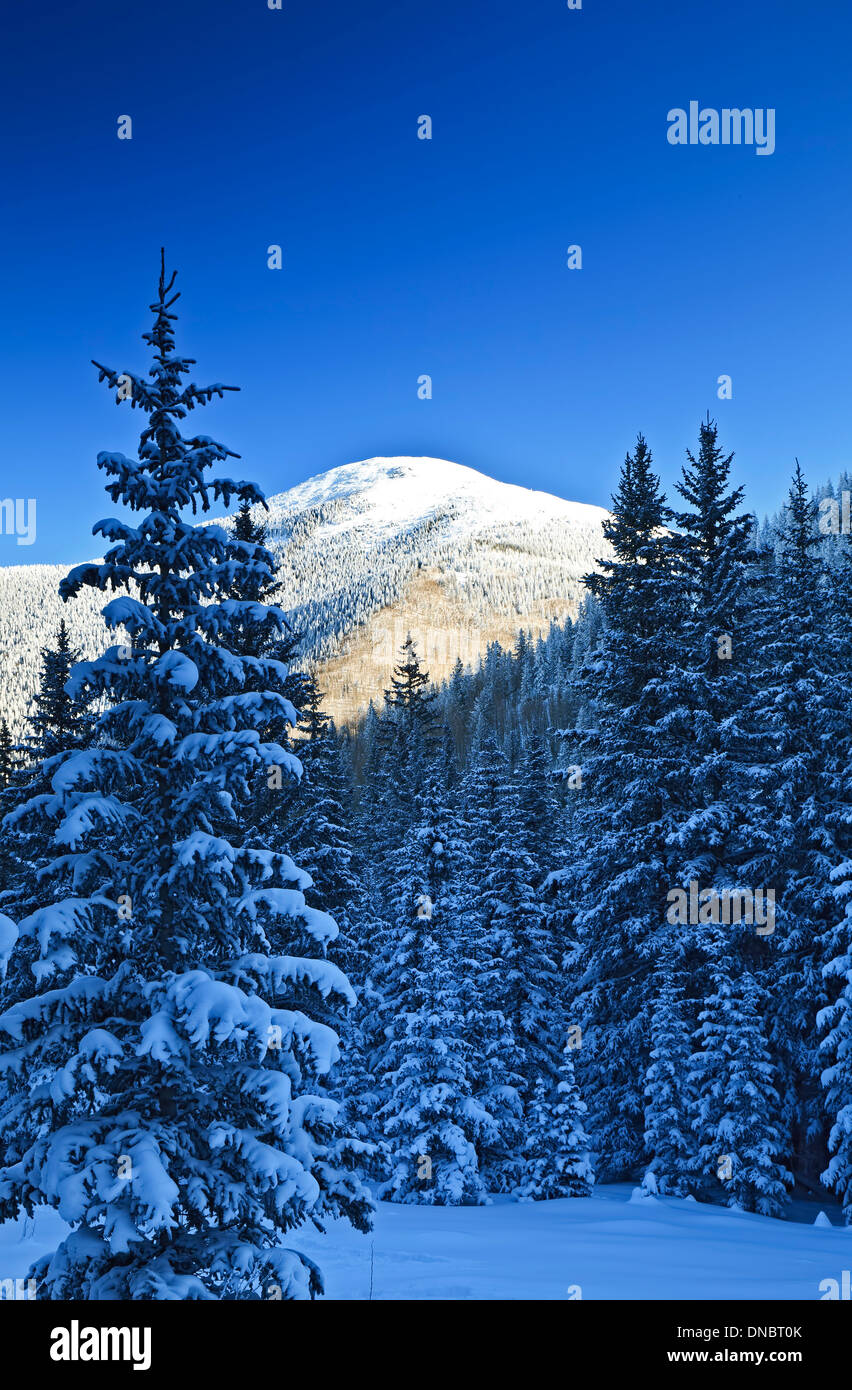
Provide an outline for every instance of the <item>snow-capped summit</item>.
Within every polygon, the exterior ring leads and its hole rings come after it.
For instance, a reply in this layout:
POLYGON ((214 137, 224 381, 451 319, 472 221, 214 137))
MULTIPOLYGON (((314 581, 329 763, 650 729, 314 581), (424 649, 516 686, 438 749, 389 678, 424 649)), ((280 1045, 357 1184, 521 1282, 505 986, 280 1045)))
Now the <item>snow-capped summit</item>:
MULTIPOLYGON (((474 665, 492 640, 511 647, 521 627, 536 634, 575 612, 583 594, 582 578, 607 551, 601 528, 607 511, 497 480, 464 465, 436 458, 374 458, 339 466, 268 498, 268 511, 256 514, 267 526, 269 544, 279 559, 282 605, 292 611, 294 624, 303 634, 304 660, 318 666, 329 709, 339 719, 352 718, 371 698, 380 701, 399 648, 410 630, 434 680, 447 676, 457 658, 474 665)), ((0 568, 0 707, 14 730, 20 729, 39 671, 39 648, 52 640, 63 616, 73 641, 91 656, 107 644, 99 612, 104 600, 88 592, 64 606, 57 588, 66 568, 49 564, 0 568)))
POLYGON ((284 602, 294 610, 297 624, 307 635, 309 655, 323 664, 321 679, 337 719, 351 717, 371 699, 380 702, 400 647, 410 629, 433 679, 446 678, 457 658, 474 665, 494 639, 511 647, 520 628, 545 633, 551 622, 574 614, 583 592, 582 578, 608 550, 601 530, 607 511, 497 480, 466 466, 443 459, 416 457, 378 457, 337 467, 270 499, 266 519, 270 543, 279 555, 284 602))
POLYGON ((271 500, 278 508, 300 512, 341 500, 357 500, 359 523, 396 530, 444 514, 474 515, 480 523, 519 522, 540 527, 555 519, 586 525, 600 525, 606 514, 603 508, 566 501, 551 494, 499 481, 464 465, 435 457, 378 457, 337 467, 314 477, 271 500))

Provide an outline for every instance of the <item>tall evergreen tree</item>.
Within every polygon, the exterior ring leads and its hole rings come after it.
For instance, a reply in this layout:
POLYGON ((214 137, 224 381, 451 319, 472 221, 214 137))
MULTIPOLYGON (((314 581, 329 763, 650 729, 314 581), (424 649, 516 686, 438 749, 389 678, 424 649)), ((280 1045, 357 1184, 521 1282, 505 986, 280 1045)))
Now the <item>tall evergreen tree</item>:
POLYGON ((395 1201, 442 1205, 478 1205, 487 1200, 479 1151, 494 1135, 494 1120, 485 1106, 474 1095, 473 1042, 467 1034, 458 967, 458 951, 453 937, 457 896, 453 889, 449 828, 436 786, 432 780, 421 795, 419 823, 407 833, 397 857, 393 948, 388 958, 382 1004, 382 1051, 376 1070, 386 1089, 378 1119, 393 1151, 391 1174, 381 1193, 395 1201))
MULTIPOLYGON (((334 1034, 291 1001, 352 993, 343 973, 322 957, 336 929, 330 916, 304 902, 305 877, 288 856, 245 837, 237 815, 253 780, 272 764, 298 775, 298 760, 258 732, 274 717, 297 718, 278 689, 287 669, 272 658, 238 655, 229 643, 245 612, 231 590, 274 575, 270 553, 216 525, 195 525, 183 516, 233 499, 264 502, 255 485, 207 474, 231 452, 206 436, 183 437, 179 424, 188 412, 230 388, 184 384, 193 362, 175 352, 173 279, 162 268, 149 343, 155 360, 149 378, 132 375, 132 404, 146 416, 137 460, 114 452, 98 455, 111 498, 137 514, 133 521, 107 519, 94 529, 112 543, 103 561, 74 569, 60 588, 65 599, 86 587, 135 591, 106 604, 105 623, 131 633, 131 654, 115 648, 75 668, 68 690, 105 698, 95 747, 58 756, 51 796, 35 807, 56 825, 54 871, 67 893, 19 922, 20 942, 34 960, 33 987, 0 1015, 8 1093, 0 1105, 0 1216, 14 1217, 46 1202, 72 1226, 69 1236, 31 1269, 41 1297, 106 1299, 311 1297, 322 1290, 315 1264, 281 1239, 305 1220, 341 1211, 363 1227, 367 1202, 332 1164, 336 1106, 321 1089, 338 1050, 334 1034), (292 949, 271 953, 267 933, 274 930, 292 949), (231 819, 232 840, 212 830, 231 819)), ((99 365, 100 376, 115 390, 129 378, 99 365)), ((281 630, 281 615, 269 609, 269 631, 281 630)))
MULTIPOLYGON (((757 635, 750 621, 750 590, 754 581, 751 545, 753 518, 739 511, 744 489, 729 487, 732 454, 723 455, 715 422, 708 419, 700 426, 698 455, 689 451, 678 490, 692 509, 677 515, 680 574, 687 600, 677 635, 677 655, 673 681, 683 712, 672 733, 689 760, 686 800, 679 805, 677 821, 670 837, 675 853, 675 882, 683 888, 695 878, 703 888, 723 889, 744 882, 750 887, 765 884, 765 840, 757 796, 761 750, 747 691, 755 674, 757 635)), ((751 951, 749 965, 757 966, 757 952, 751 951)), ((704 954, 703 944, 696 942, 697 959, 704 954)))
POLYGON ((852 896, 852 863, 846 861, 835 874, 840 881, 839 897, 846 910, 843 919, 827 937, 828 959, 824 967, 825 980, 833 987, 831 999, 818 1016, 818 1025, 825 1030, 819 1054, 824 1064, 821 1079, 825 1092, 825 1105, 830 1121, 828 1147, 830 1157, 822 1177, 824 1183, 836 1193, 847 1225, 852 1225, 852 912, 849 907, 852 896))
POLYGON ((562 823, 561 810, 556 794, 552 761, 546 741, 541 734, 533 733, 529 738, 520 760, 517 779, 518 799, 522 821, 524 842, 535 862, 537 882, 554 866, 559 857, 566 830, 562 823))
POLYGON ((72 646, 64 619, 60 623, 54 646, 43 647, 41 655, 42 663, 40 684, 34 697, 28 720, 28 734, 24 743, 29 762, 42 761, 72 748, 86 746, 91 737, 92 714, 85 704, 72 700, 66 687, 74 665, 80 660, 81 653, 72 646))
POLYGON ((750 972, 744 969, 735 980, 723 965, 716 970, 715 987, 700 1015, 699 1048, 693 1059, 689 1080, 697 1095, 695 1129, 699 1145, 699 1166, 705 1180, 718 1180, 724 1191, 727 1205, 772 1216, 781 1215, 792 1176, 783 1164, 781 1135, 775 1124, 778 1107, 775 1076, 762 1019, 766 998, 750 972))
POLYGON ((2 718, 0 722, 0 788, 5 788, 10 784, 17 762, 15 755, 11 736, 6 719, 2 718))
MULTIPOLYGON (((584 1040, 576 1065, 583 1093, 594 1098, 590 1124, 600 1178, 616 1179, 637 1174, 645 1162, 645 1089, 654 990, 660 985, 654 962, 664 927, 666 895, 671 885, 668 839, 689 766, 687 751, 671 744, 668 731, 679 705, 669 677, 678 656, 677 635, 682 620, 679 567, 668 529, 671 519, 645 438, 639 435, 633 454, 627 454, 604 532, 613 552, 587 580, 596 639, 577 672, 588 714, 569 736, 582 761, 582 787, 569 793, 576 850, 573 862, 553 876, 560 886, 564 935, 577 941, 570 955, 571 982, 584 1040)), ((575 659, 582 657, 585 637, 574 643, 575 659)))
POLYGON ((571 1051, 566 1048, 563 1054, 561 1079, 557 1081, 539 1076, 527 1108, 524 1149, 524 1176, 517 1190, 517 1198, 521 1201, 590 1196, 595 1176, 590 1160, 590 1143, 583 1127, 587 1107, 581 1099, 574 1075, 571 1051))
MULTIPOLYGON (((47 897, 63 895, 62 885, 51 884, 47 870, 55 854, 51 822, 38 815, 13 815, 14 808, 51 795, 55 757, 88 746, 92 740, 93 718, 89 700, 72 700, 66 688, 80 653, 71 646, 64 620, 59 625, 55 645, 43 647, 40 682, 29 711, 27 730, 17 750, 17 766, 9 786, 0 794, 0 813, 6 817, 0 852, 0 902, 12 903, 19 918, 36 910, 47 897)), ((21 961, 16 959, 7 985, 11 996, 22 982, 14 977, 21 961)))
MULTIPOLYGON (((852 842, 852 777, 849 772, 851 757, 848 717, 835 722, 824 754, 833 778, 834 812, 827 818, 832 852, 839 852, 839 862, 825 872, 832 886, 835 905, 820 941, 821 978, 828 997, 816 1019, 821 1040, 817 1056, 820 1065, 824 1117, 828 1127, 828 1160, 821 1180, 838 1195, 847 1225, 852 1223, 852 842)), ((852 596, 852 561, 848 547, 844 547, 842 562, 833 567, 830 589, 830 614, 827 626, 828 663, 835 659, 843 686, 852 690, 852 636, 849 629, 849 607, 852 596)), ((817 886, 813 899, 820 904, 823 897, 817 886)))
POLYGON ((421 666, 413 638, 409 632, 402 647, 399 661, 392 671, 390 689, 385 690, 385 706, 403 712, 412 721, 423 717, 423 711, 429 707, 435 699, 435 694, 429 688, 429 674, 421 666))
POLYGON ((470 1035, 478 1039, 482 1101, 498 1122, 498 1142, 486 1159, 489 1182, 496 1191, 512 1192, 523 1179, 522 1139, 525 1107, 531 1102, 539 1076, 545 1079, 549 1096, 559 1079, 560 1054, 565 1034, 564 986, 558 955, 548 928, 548 920, 536 889, 537 866, 525 846, 520 801, 506 759, 492 737, 486 737, 475 756, 462 787, 462 803, 474 877, 468 891, 473 910, 474 939, 471 952, 479 966, 469 980, 470 1035))
POLYGON ((773 1055, 778 1065, 785 1141, 798 1179, 815 1188, 827 1156, 827 1134, 819 1076, 817 1015, 829 1003, 830 987, 820 972, 837 911, 831 874, 845 857, 844 788, 849 749, 844 640, 831 621, 834 588, 821 554, 813 505, 798 460, 774 548, 765 548, 761 557, 762 581, 755 597, 758 667, 753 689, 753 721, 760 731, 764 753, 759 802, 764 828, 764 863, 754 875, 776 886, 783 929, 773 934, 768 1024, 773 1055))
POLYGON ((359 806, 359 819, 363 845, 373 864, 373 876, 381 894, 386 897, 392 889, 392 857, 409 829, 413 829, 419 814, 419 798, 426 784, 439 737, 437 698, 430 686, 428 673, 422 667, 410 634, 402 648, 400 660, 392 671, 390 688, 386 690, 384 708, 372 725, 371 741, 359 806))
POLYGON ((688 1089, 688 1079, 691 1063, 690 1034, 686 1014, 682 976, 678 968, 679 949, 674 944, 659 953, 657 965, 658 984, 651 1019, 651 1041, 650 1060, 646 1075, 645 1147, 651 1161, 649 1167, 655 1178, 658 1192, 678 1196, 686 1196, 693 1189, 696 1153, 695 1139, 690 1129, 694 1108, 688 1089))
MULTIPOLYGON (((698 455, 689 452, 678 489, 691 508, 677 516, 682 577, 689 602, 678 635, 680 651, 673 683, 682 713, 672 732, 689 762, 684 784, 687 799, 680 804, 669 836, 671 885, 684 890, 695 881, 707 906, 684 931, 690 952, 687 960, 691 989, 699 1001, 720 998, 718 980, 729 981, 735 997, 742 988, 745 999, 768 998, 783 915, 765 931, 746 921, 712 931, 707 924, 718 921, 718 902, 731 892, 778 895, 777 866, 762 800, 766 782, 766 743, 750 692, 760 666, 761 635, 755 594, 759 581, 752 544, 754 519, 740 511, 743 489, 730 486, 731 457, 719 445, 716 423, 708 419, 700 426, 698 455)), ((768 1139, 784 1130, 784 1107, 775 1076, 763 1093, 768 1139)), ((714 1121, 704 1099, 696 1117, 700 1159, 711 1164, 704 1178, 714 1182, 713 1142, 705 1137, 714 1121)), ((782 1181, 763 1200, 762 1211, 786 1198, 782 1181)), ((752 1046, 746 1003, 740 1026, 746 1031, 743 1046, 752 1046)))

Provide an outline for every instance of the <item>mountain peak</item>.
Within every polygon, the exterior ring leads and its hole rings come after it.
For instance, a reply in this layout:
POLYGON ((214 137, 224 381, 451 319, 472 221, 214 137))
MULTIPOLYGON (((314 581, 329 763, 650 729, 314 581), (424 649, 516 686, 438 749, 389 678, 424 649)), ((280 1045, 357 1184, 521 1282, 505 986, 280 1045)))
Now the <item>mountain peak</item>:
MULTIPOLYGON (((371 458, 334 468, 270 498, 262 517, 278 564, 279 604, 292 615, 293 628, 303 636, 301 659, 317 670, 328 709, 339 722, 357 718, 370 699, 380 702, 400 646, 410 631, 434 681, 447 677, 457 659, 474 666, 494 640, 511 647, 521 627, 537 635, 576 613, 584 592, 582 578, 609 549, 601 530, 607 511, 497 480, 465 465, 442 459, 404 456, 371 458)), ((0 567, 0 706, 16 732, 22 728, 25 712, 38 678, 41 645, 65 617, 73 641, 88 658, 103 650, 109 640, 100 614, 104 595, 88 590, 64 606, 57 591, 65 566, 0 567)))
POLYGON ((483 525, 519 521, 536 527, 557 519, 579 525, 599 526, 607 514, 603 508, 567 501, 551 494, 500 481, 467 466, 449 460, 427 457, 398 456, 370 458, 333 468, 269 500, 280 510, 298 512, 348 499, 357 504, 358 524, 399 530, 433 516, 454 511, 483 525))

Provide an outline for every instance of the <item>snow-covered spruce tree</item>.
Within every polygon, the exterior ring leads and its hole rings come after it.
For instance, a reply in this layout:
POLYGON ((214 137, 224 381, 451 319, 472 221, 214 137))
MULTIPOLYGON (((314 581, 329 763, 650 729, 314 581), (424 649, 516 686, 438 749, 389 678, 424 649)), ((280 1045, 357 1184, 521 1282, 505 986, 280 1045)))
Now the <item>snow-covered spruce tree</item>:
POLYGON ((678 966, 678 951, 674 941, 670 948, 660 952, 657 963, 657 986, 651 1019, 651 1042, 650 1061, 646 1074, 645 1147, 650 1159, 649 1171, 655 1176, 657 1191, 683 1197, 694 1189, 696 1139, 691 1130, 692 1108, 688 1091, 688 1079, 691 1063, 690 1031, 685 1015, 683 981, 678 966))
MULTIPOLYGON (((422 668, 410 636, 393 671, 381 714, 377 714, 371 706, 364 723, 363 736, 365 746, 357 806, 353 822, 357 874, 374 908, 370 915, 383 920, 386 944, 394 939, 398 913, 396 902, 396 856, 409 831, 414 831, 420 817, 420 800, 430 772, 439 735, 436 693, 429 688, 428 675, 422 668)), ((387 959, 378 938, 383 933, 376 927, 376 951, 380 958, 387 959)))
POLYGON ((412 635, 409 632, 400 652, 400 660, 392 671, 390 688, 385 690, 385 700, 388 707, 402 711, 409 714, 431 704, 435 698, 434 692, 429 691, 429 674, 421 666, 412 635))
MULTIPOLYGON (((822 974, 830 998, 817 1017, 817 1027, 822 1036, 819 1052, 824 1111, 829 1126, 828 1145, 829 1160, 821 1180, 838 1195, 846 1223, 852 1226, 852 844, 852 780, 849 769, 848 734, 836 736, 832 748, 838 763, 836 774, 836 807, 830 826, 845 852, 841 861, 829 874, 836 898, 835 921, 825 932, 821 944, 822 974)), ((852 688, 852 641, 849 634, 849 603, 852 586, 852 564, 847 555, 845 564, 839 568, 833 588, 831 634, 842 655, 842 672, 847 688, 852 688)))
POLYGON ((478 971, 469 978, 475 990, 468 1003, 471 1036, 477 1039, 482 1101, 498 1123, 498 1142, 486 1155, 486 1173, 491 1190, 511 1192, 525 1179, 522 1155, 525 1105, 531 1100, 538 1077, 557 1081, 565 1032, 564 983, 542 903, 534 886, 538 869, 524 845, 523 822, 516 789, 503 754, 489 735, 475 754, 462 788, 463 814, 472 857, 474 879, 469 890, 476 934, 470 952, 478 962, 478 971))
MULTIPOLYGON (((264 617, 282 587, 269 572, 254 568, 242 570, 232 584, 231 597, 236 600, 234 650, 239 656, 273 658, 284 675, 273 685, 283 702, 258 729, 264 743, 276 743, 299 755, 303 773, 298 781, 274 766, 252 786, 250 799, 238 805, 238 814, 246 836, 270 849, 293 857, 310 880, 305 899, 309 907, 318 906, 333 916, 339 932, 329 944, 328 958, 347 973, 354 960, 350 942, 367 924, 365 904, 351 869, 352 854, 344 824, 342 776, 335 776, 335 764, 340 765, 340 746, 321 707, 322 699, 315 680, 295 664, 302 637, 287 623, 284 630, 271 631, 264 617), (292 706, 298 707, 298 740, 292 734, 292 706)), ((324 1190, 322 1202, 330 1211, 351 1201, 363 1207, 364 1194, 359 1174, 373 1173, 372 1150, 363 1126, 352 1111, 345 1115, 340 1108, 338 1132, 330 1139, 317 1176, 324 1190)), ((357 1077, 362 1090, 371 1090, 360 1060, 359 1031, 354 1008, 342 994, 332 990, 320 1001, 310 984, 294 984, 290 1004, 306 1011, 347 1039, 333 1076, 321 1079, 338 1101, 346 1092, 347 1070, 357 1077)), ((271 954, 311 955, 313 946, 310 933, 285 917, 266 924, 267 948, 271 954)), ((244 498, 233 522, 234 539, 265 549, 268 530, 261 514, 244 498)))
MULTIPOLYGON (((767 853, 771 835, 760 806, 765 746, 757 726, 750 688, 756 672, 760 636, 753 623, 755 574, 752 547, 753 517, 739 511, 744 490, 729 483, 733 456, 722 453, 716 423, 708 419, 700 425, 698 454, 689 451, 677 489, 691 509, 677 515, 680 577, 688 602, 676 638, 676 658, 670 684, 677 702, 668 733, 688 765, 681 798, 672 808, 670 836, 672 885, 685 889, 693 879, 704 890, 774 887, 772 858, 767 853)), ((719 947, 762 976, 768 967, 773 936, 760 936, 753 929, 714 939, 719 947)), ((689 974, 695 989, 709 988, 712 975, 707 935, 702 924, 692 931, 694 954, 689 974)))
MULTIPOLYGON (((524 1102, 533 1089, 535 1078, 528 1078, 524 1048, 503 1008, 504 994, 500 963, 491 934, 487 905, 483 900, 487 869, 493 849, 500 839, 494 816, 508 784, 508 767, 487 727, 481 708, 476 718, 468 762, 458 792, 459 835, 463 848, 457 863, 463 910, 460 906, 457 923, 461 952, 460 985, 466 1035, 471 1040, 474 1071, 474 1095, 494 1120, 494 1129, 480 1151, 488 1189, 503 1193, 511 1192, 523 1176, 524 1102)), ((526 884, 528 900, 532 898, 531 886, 526 884)))
POLYGON ((396 841, 404 827, 413 824, 418 808, 418 797, 423 788, 427 770, 437 739, 436 693, 430 688, 428 672, 421 665, 413 640, 410 634, 403 645, 398 663, 393 669, 390 688, 385 691, 385 705, 376 730, 376 749, 379 766, 378 787, 382 804, 378 808, 381 821, 397 827, 396 841))
POLYGON ((537 883, 551 869, 558 860, 564 847, 565 827, 555 790, 552 760, 544 737, 535 732, 529 738, 522 754, 517 776, 518 799, 523 822, 525 844, 535 861, 537 883))
MULTIPOLYGON (((7 829, 0 837, 0 911, 6 911, 17 886, 32 883, 33 873, 31 864, 38 856, 38 840, 34 834, 10 834, 7 829)), ((6 720, 0 718, 0 826, 7 812, 16 805, 20 797, 20 790, 31 778, 20 745, 14 744, 6 720)), ((4 996, 0 979, 0 1008, 4 996)), ((5 965, 2 972, 5 977, 5 965)))
MULTIPOLYGON (((299 705, 300 725, 305 737, 298 743, 304 774, 292 809, 290 843, 302 867, 310 874, 313 882, 312 891, 343 928, 342 918, 352 914, 361 893, 361 886, 353 867, 349 806, 351 796, 345 782, 342 748, 331 718, 322 708, 323 696, 313 675, 305 675, 303 679, 304 693, 299 705)), ((341 945, 339 937, 335 943, 338 953, 341 945)))
MULTIPOLYGON (((229 646, 234 654, 251 658, 272 658, 276 664, 274 682, 266 681, 283 699, 272 708, 267 719, 257 730, 264 742, 275 743, 294 752, 292 706, 300 712, 306 689, 306 675, 293 665, 300 639, 287 620, 273 629, 266 616, 269 606, 274 606, 280 587, 273 570, 259 574, 256 567, 243 566, 233 579, 222 607, 232 601, 229 646)), ((249 795, 239 807, 239 817, 247 833, 267 847, 290 852, 296 817, 302 808, 301 781, 288 776, 285 769, 274 766, 249 783, 249 795)), ((260 508, 243 499, 233 520, 231 533, 236 541, 266 549, 267 533, 260 508)))
MULTIPOLYGON (((72 701, 65 687, 80 655, 71 645, 64 620, 60 623, 55 646, 43 647, 40 682, 29 712, 27 729, 17 751, 20 760, 11 783, 0 794, 0 816, 5 817, 0 845, 0 909, 8 905, 22 918, 53 896, 65 896, 61 885, 51 881, 45 872, 55 856, 51 823, 39 814, 18 816, 6 815, 13 809, 50 793, 56 756, 90 745, 94 718, 86 700, 72 701)), ((0 1003, 15 996, 21 986, 20 973, 31 974, 33 950, 22 949, 16 953, 6 983, 6 994, 0 989, 0 1003)))
POLYGON ((16 760, 11 736, 6 719, 2 718, 0 722, 0 788, 4 788, 9 785, 16 765, 16 760))
POLYGON ((669 725, 681 699, 668 678, 679 656, 677 638, 681 623, 677 559, 666 530, 671 519, 646 440, 640 435, 624 462, 604 532, 614 553, 587 582, 592 596, 572 649, 583 699, 577 728, 564 732, 571 759, 582 763, 582 786, 567 793, 576 848, 568 866, 552 875, 558 891, 553 920, 563 917, 563 941, 577 940, 568 962, 571 1005, 582 1025, 583 1044, 577 1058, 577 1078, 590 1106, 589 1120, 599 1180, 636 1176, 644 1166, 645 1089, 657 943, 665 928, 665 898, 673 882, 668 866, 668 834, 690 776, 689 752, 669 739, 669 725))
POLYGON ((768 1036, 779 1074, 785 1141, 797 1178, 814 1187, 827 1158, 817 1015, 831 1000, 831 983, 820 974, 837 914, 832 872, 843 861, 849 840, 847 787, 850 744, 848 713, 848 609, 844 602, 842 624, 831 622, 835 589, 822 556, 813 504, 798 461, 778 531, 760 557, 763 574, 756 605, 759 663, 753 690, 754 720, 762 734, 764 767, 759 796, 765 830, 767 862, 760 881, 775 884, 785 929, 779 932, 770 967, 768 1036))
MULTIPOLYGON (((689 1084, 696 1097, 694 1127, 699 1147, 697 1169, 716 1193, 720 1183, 728 1206, 772 1216, 781 1215, 793 1177, 783 1164, 783 1141, 775 1122, 779 1111, 775 1069, 769 1052, 763 1020, 766 1010, 766 996, 747 969, 733 978, 726 963, 716 966, 714 989, 701 1012, 696 1051, 690 1067, 689 1084)), ((718 961, 725 961, 725 952, 720 948, 714 953, 718 961)))
POLYGON ((333 1077, 334 1093, 342 1102, 344 1127, 360 1148, 362 1163, 372 1177, 379 1173, 373 1148, 377 1100, 374 1080, 366 1061, 364 1029, 375 1017, 380 1002, 372 983, 372 968, 378 931, 367 890, 356 869, 353 841, 351 778, 344 759, 344 746, 329 714, 323 708, 323 697, 314 675, 305 675, 299 725, 304 737, 296 744, 304 773, 287 815, 288 850, 311 878, 313 884, 306 894, 309 904, 315 901, 332 914, 340 931, 329 949, 329 957, 341 967, 355 990, 359 1002, 346 1019, 341 1045, 341 1057, 333 1077))
POLYGON ((443 717, 445 726, 451 735, 459 767, 463 766, 467 756, 470 736, 470 718, 472 702, 472 682, 471 673, 466 671, 460 658, 457 658, 446 686, 443 703, 443 717))
MULTIPOLYGON (((98 721, 98 746, 58 759, 50 793, 35 807, 55 823, 55 872, 67 893, 20 922, 20 940, 37 948, 32 989, 0 1015, 1 1065, 11 1087, 0 1111, 0 1216, 13 1217, 46 1202, 72 1226, 67 1239, 31 1269, 42 1299, 306 1298, 322 1291, 322 1275, 310 1259, 281 1243, 288 1231, 336 1206, 363 1228, 365 1203, 330 1195, 327 1161, 336 1107, 317 1084, 337 1057, 336 1036, 291 1000, 352 993, 342 972, 322 957, 337 928, 327 914, 304 903, 308 879, 287 856, 244 837, 234 808, 247 801, 249 785, 272 764, 298 777, 298 759, 257 732, 285 706, 274 686, 286 673, 273 659, 237 656, 228 643, 241 606, 229 596, 243 575, 270 576, 270 553, 216 525, 194 525, 184 517, 234 497, 263 503, 255 485, 207 475, 230 451, 206 436, 182 437, 180 420, 227 388, 182 383, 193 361, 175 353, 172 285, 163 268, 149 334, 154 360, 149 379, 98 368, 114 390, 132 382, 132 403, 147 416, 137 461, 112 452, 99 455, 111 498, 136 514, 135 521, 105 520, 94 528, 111 543, 103 562, 79 567, 62 583, 63 598, 85 587, 132 589, 103 609, 108 628, 124 625, 132 641, 74 669, 68 692, 90 691, 107 703, 98 721), (269 952, 267 926, 315 942, 315 955, 269 952), (210 830, 233 815, 234 841, 210 830)), ((279 609, 251 612, 274 630, 284 623, 279 609)))
POLYGON ((525 1122, 524 1177, 516 1192, 517 1199, 524 1201, 589 1196, 595 1179, 589 1155, 590 1143, 583 1127, 587 1108, 581 1099, 575 1078, 571 1051, 566 1047, 563 1057, 561 1079, 557 1081, 541 1076, 537 1079, 532 1098, 527 1107, 525 1122))
POLYGON ((91 741, 93 714, 83 701, 73 701, 66 688, 74 665, 80 660, 81 653, 72 646, 63 618, 56 635, 55 645, 43 647, 41 654, 42 665, 40 681, 28 718, 28 727, 23 746, 29 762, 41 762, 73 748, 86 746, 91 741))
POLYGON ((396 938, 379 986, 382 991, 380 1052, 374 1070, 384 1098, 377 1117, 392 1150, 391 1175, 380 1192, 396 1202, 436 1205, 478 1205, 488 1200, 478 1155, 483 1144, 494 1140, 495 1126, 489 1111, 474 1096, 474 1041, 467 1035, 457 947, 454 937, 458 899, 452 883, 450 831, 433 781, 420 793, 418 822, 406 834, 396 858, 393 929, 396 938))
POLYGON ((824 1103, 831 1122, 828 1145, 830 1158, 822 1177, 823 1182, 837 1194, 847 1225, 852 1225, 852 902, 852 861, 847 861, 836 873, 840 881, 839 896, 846 908, 844 918, 829 936, 826 944, 830 956, 824 968, 826 979, 838 991, 817 1017, 818 1026, 826 1031, 819 1051, 825 1065, 820 1078, 825 1092, 824 1103))
MULTIPOLYGON (((762 1046, 769 1047, 764 1022, 779 944, 786 925, 783 912, 768 932, 741 920, 712 932, 707 924, 719 921, 719 901, 725 893, 778 891, 775 828, 762 803, 767 781, 767 739, 751 690, 757 678, 762 637, 755 598, 758 576, 752 547, 754 518, 739 512, 743 489, 730 486, 732 456, 722 453, 715 423, 709 419, 700 426, 698 453, 689 453, 678 490, 691 509, 677 516, 682 582, 689 604, 678 634, 679 653, 670 686, 680 697, 667 733, 687 761, 682 797, 675 803, 668 837, 671 886, 684 890, 696 880, 701 893, 716 896, 698 912, 698 924, 681 924, 682 939, 688 944, 687 971, 691 991, 706 1000, 719 997, 718 981, 729 981, 735 992, 745 980, 761 1003, 762 1046)), ((762 1092, 768 1143, 776 1156, 789 1153, 785 1109, 774 1079, 762 1092)), ((706 1106, 700 1105, 695 1124, 701 1160, 709 1164, 704 1176, 711 1184, 716 1182, 715 1139, 707 1139, 706 1106)), ((782 1182, 761 1209, 785 1198, 782 1182)))
MULTIPOLYGON (((307 690, 307 676, 296 664, 296 657, 302 641, 302 634, 295 632, 288 622, 282 627, 272 631, 263 617, 263 607, 276 605, 282 586, 275 572, 260 574, 250 571, 236 576, 232 594, 243 605, 234 615, 233 648, 238 655, 271 656, 289 667, 281 685, 281 692, 300 710, 307 690), (251 604, 260 605, 256 610, 251 604)), ((240 541, 266 548, 268 535, 262 512, 245 498, 241 503, 233 522, 233 537, 240 541)))
POLYGON ((441 790, 448 797, 452 797, 459 783, 460 769, 455 739, 447 723, 442 722, 439 744, 433 762, 434 775, 441 790))

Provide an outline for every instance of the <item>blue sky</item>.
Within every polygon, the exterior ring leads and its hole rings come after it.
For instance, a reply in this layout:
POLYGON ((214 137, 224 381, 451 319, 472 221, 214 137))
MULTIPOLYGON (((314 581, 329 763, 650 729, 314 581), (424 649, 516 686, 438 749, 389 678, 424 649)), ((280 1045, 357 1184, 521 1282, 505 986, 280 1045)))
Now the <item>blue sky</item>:
POLYGON ((706 409, 716 414, 753 508, 772 509, 784 494, 795 454, 813 481, 850 467, 849 378, 850 109, 848 79, 852 10, 835 2, 585 0, 579 12, 560 0, 349 0, 284 0, 281 12, 258 0, 150 0, 143 6, 51 1, 7 14, 3 111, 6 214, 1 235, 6 326, 1 374, 4 441, 0 496, 37 497, 38 541, 27 548, 0 534, 0 563, 76 560, 92 553, 91 524, 112 510, 94 463, 98 449, 135 450, 139 414, 116 406, 88 361, 93 356, 120 369, 141 367, 161 244, 179 270, 180 348, 198 359, 197 378, 241 385, 243 392, 207 409, 202 428, 242 454, 241 472, 274 493, 328 467, 378 454, 433 454, 577 500, 607 504, 624 452, 643 429, 666 483, 674 479, 706 409), (696 99, 703 105, 776 109, 776 150, 668 145, 666 112, 696 99), (567 245, 583 246, 583 270, 566 268, 567 245), (282 244, 283 270, 268 270, 266 247, 282 244), (716 400, 719 374, 732 376, 733 399, 716 400), (419 115, 433 117, 433 140, 417 140, 419 115), (133 117, 133 140, 117 139, 117 117, 133 117), (432 375, 433 400, 417 399, 417 378, 432 375))

